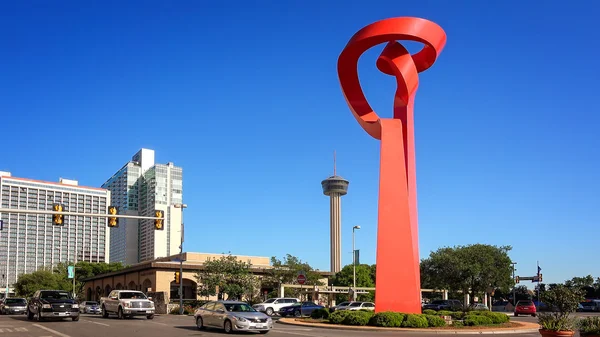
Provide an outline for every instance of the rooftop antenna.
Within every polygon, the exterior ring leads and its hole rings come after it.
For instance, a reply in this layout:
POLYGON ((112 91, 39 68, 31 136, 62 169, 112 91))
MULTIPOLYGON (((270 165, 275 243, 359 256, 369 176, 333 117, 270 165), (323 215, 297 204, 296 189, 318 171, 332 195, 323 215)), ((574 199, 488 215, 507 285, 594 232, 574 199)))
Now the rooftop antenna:
POLYGON ((334 172, 334 176, 336 176, 336 152, 334 149, 334 154, 333 159, 334 167, 333 167, 334 169, 333 174, 334 172))

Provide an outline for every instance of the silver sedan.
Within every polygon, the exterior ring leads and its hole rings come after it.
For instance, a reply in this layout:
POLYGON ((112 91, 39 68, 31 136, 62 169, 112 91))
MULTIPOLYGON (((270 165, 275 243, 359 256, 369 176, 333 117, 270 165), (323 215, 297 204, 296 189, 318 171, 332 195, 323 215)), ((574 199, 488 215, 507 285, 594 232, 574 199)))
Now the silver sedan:
POLYGON ((273 327, 273 322, 271 318, 265 314, 257 311, 246 303, 235 301, 213 301, 205 304, 197 309, 194 316, 198 329, 202 329, 206 327, 223 329, 226 333, 230 333, 234 331, 255 331, 264 334, 268 333, 273 327))

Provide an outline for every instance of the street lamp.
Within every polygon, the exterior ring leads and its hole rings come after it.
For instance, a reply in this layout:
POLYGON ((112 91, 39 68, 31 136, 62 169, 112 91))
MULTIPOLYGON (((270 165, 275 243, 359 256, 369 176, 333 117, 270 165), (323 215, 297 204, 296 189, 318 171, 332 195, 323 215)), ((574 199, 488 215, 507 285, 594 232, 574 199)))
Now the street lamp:
POLYGON ((183 210, 187 208, 187 204, 180 203, 172 205, 176 208, 181 208, 182 213, 181 214, 181 226, 180 251, 180 275, 179 300, 180 304, 179 311, 180 315, 183 315, 183 249, 184 233, 183 210))
POLYGON ((353 301, 356 301, 356 260, 355 239, 355 230, 359 230, 361 228, 358 224, 352 228, 352 232, 353 260, 353 294, 352 292, 353 301))
MULTIPOLYGON (((515 284, 513 287, 513 306, 516 307, 516 283, 515 284)), ((515 272, 515 265, 518 263, 514 262, 511 262, 511 263, 513 267, 513 281, 516 282, 516 281, 515 272)))

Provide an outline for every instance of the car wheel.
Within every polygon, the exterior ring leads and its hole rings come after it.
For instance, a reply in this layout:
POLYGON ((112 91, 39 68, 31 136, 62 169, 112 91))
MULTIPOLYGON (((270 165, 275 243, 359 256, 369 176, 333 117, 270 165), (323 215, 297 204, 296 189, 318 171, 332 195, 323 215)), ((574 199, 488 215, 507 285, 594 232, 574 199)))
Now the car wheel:
POLYGON ((38 313, 36 314, 36 318, 38 322, 43 321, 43 319, 41 315, 41 310, 38 310, 38 313))
POLYGON ((259 334, 266 334, 270 331, 269 330, 265 330, 267 331, 264 330, 259 332, 261 333, 259 334))
POLYGON ((232 324, 230 320, 226 320, 224 323, 224 331, 227 333, 232 333, 232 324))
POLYGON ((269 316, 272 316, 274 312, 273 308, 269 307, 270 308, 267 308, 265 313, 269 316))
POLYGON ((102 317, 104 318, 108 318, 108 315, 109 317, 107 310, 106 312, 105 306, 102 306, 101 311, 102 317))
POLYGON ((530 316, 535 317, 536 317, 536 314, 533 314, 530 316))
POLYGON ((77 317, 72 317, 72 321, 79 321, 79 316, 75 316, 77 317))
POLYGON ((300 310, 298 310, 294 312, 294 316, 296 317, 300 317, 302 316, 300 310))
POLYGON ((518 317, 518 314, 516 313, 514 313, 514 317, 518 317))
POLYGON ((119 306, 118 313, 118 317, 119 319, 123 319, 125 318, 123 312, 122 308, 120 307, 119 306))
POLYGON ((150 314, 152 315, 147 315, 147 319, 152 320, 154 318, 154 314, 150 314))
POLYGON ((203 325, 203 321, 202 317, 198 316, 196 319, 196 325, 199 330, 201 330, 205 327, 203 325))

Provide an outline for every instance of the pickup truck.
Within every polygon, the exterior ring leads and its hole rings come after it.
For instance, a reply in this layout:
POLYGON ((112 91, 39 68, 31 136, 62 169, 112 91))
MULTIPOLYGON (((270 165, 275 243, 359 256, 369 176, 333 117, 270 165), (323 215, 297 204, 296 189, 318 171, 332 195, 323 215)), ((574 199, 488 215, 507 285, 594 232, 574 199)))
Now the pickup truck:
POLYGON ((108 318, 110 314, 117 314, 118 318, 122 319, 126 317, 137 316, 145 316, 149 319, 153 319, 155 311, 154 303, 143 292, 130 290, 113 290, 108 297, 102 297, 100 300, 100 305, 103 318, 108 318))
POLYGON ((28 320, 32 320, 35 316, 39 322, 47 318, 70 318, 74 321, 79 321, 79 305, 69 292, 60 290, 37 290, 28 303, 26 311, 28 320))

